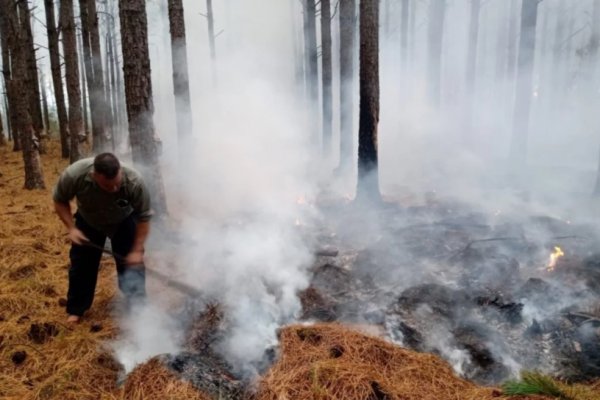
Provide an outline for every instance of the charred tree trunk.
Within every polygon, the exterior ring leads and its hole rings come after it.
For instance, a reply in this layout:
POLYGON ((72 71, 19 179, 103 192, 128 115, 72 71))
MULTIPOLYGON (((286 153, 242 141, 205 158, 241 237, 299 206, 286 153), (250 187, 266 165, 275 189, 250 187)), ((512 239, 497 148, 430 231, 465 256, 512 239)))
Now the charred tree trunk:
POLYGON ((355 44, 356 16, 356 0, 340 0, 339 8, 340 28, 340 133, 340 169, 342 173, 347 172, 352 166, 354 160, 353 143, 354 134, 353 133, 354 82, 355 44))
MULTIPOLYGON (((304 0, 304 28, 305 46, 306 68, 306 77, 309 111, 311 121, 317 121, 319 96, 318 91, 318 59, 316 35, 316 11, 315 0, 304 0)), ((318 143, 318 125, 314 123, 311 124, 311 138, 314 143, 318 143)))
MULTIPOLYGON (((192 125, 191 104, 188 73, 185 25, 183 4, 182 0, 169 0, 168 3, 171 43, 173 75, 174 92, 176 109, 178 138, 181 152, 187 152, 189 149, 192 130, 192 125)), ((187 161, 188 154, 184 159, 187 161)))
POLYGON ((7 112, 7 125, 9 125, 10 129, 9 133, 12 133, 13 143, 13 151, 21 151, 21 143, 19 133, 16 128, 18 125, 16 119, 16 113, 11 110, 16 109, 15 100, 15 94, 12 90, 12 85, 10 84, 11 78, 11 68, 10 59, 11 61, 7 33, 3 31, 2 24, 7 24, 8 13, 4 16, 0 12, 0 36, 2 55, 2 69, 6 94, 5 100, 6 104, 5 104, 7 112))
POLYGON ((513 129, 510 152, 511 158, 515 163, 516 167, 524 166, 526 160, 527 150, 527 142, 529 121, 532 93, 534 58, 535 50, 537 17, 539 0, 523 0, 521 15, 521 32, 519 42, 518 69, 517 77, 516 92, 513 117, 513 129))
POLYGON ((147 172, 146 181, 150 188, 150 192, 153 196, 153 208, 160 214, 166 213, 166 201, 162 178, 160 170, 158 148, 154 137, 152 86, 147 31, 147 20, 145 4, 145 0, 119 0, 119 8, 124 66, 125 89, 127 110, 129 125, 129 135, 134 163, 145 166, 147 172))
POLYGON ((96 10, 95 0, 79 0, 82 36, 83 53, 87 86, 87 91, 89 95, 90 113, 91 119, 93 144, 92 148, 94 153, 102 152, 106 147, 106 121, 107 117, 106 106, 104 100, 104 87, 98 28, 98 22, 96 10))
POLYGON ((70 155, 71 164, 81 158, 79 146, 80 139, 84 136, 82 114, 82 102, 80 88, 78 59, 76 33, 75 28, 73 6, 73 0, 61 0, 60 5, 60 24, 62 35, 63 51, 65 62, 66 81, 69 109, 70 155))
POLYGON ((445 0, 438 0, 434 1, 430 1, 428 33, 428 64, 429 92, 430 100, 434 106, 439 107, 441 103, 441 85, 442 63, 442 53, 445 12, 445 0))
POLYGON ((321 59, 322 63, 322 103, 323 123, 322 127, 323 143, 323 155, 327 161, 331 156, 332 147, 332 58, 331 19, 330 0, 321 0, 321 45, 322 55, 321 59))
POLYGON ((10 57, 10 78, 8 84, 12 93, 16 94, 11 112, 15 114, 15 123, 14 128, 19 134, 21 141, 25 175, 24 187, 28 190, 45 188, 40 157, 29 109, 29 103, 30 97, 21 94, 27 92, 27 56, 28 47, 23 45, 26 41, 27 33, 24 20, 28 17, 28 13, 19 13, 13 0, 0 0, 0 28, 3 39, 3 44, 7 45, 10 57))
POLYGON ((59 49, 58 32, 56 28, 54 9, 54 0, 45 0, 46 23, 50 61, 53 85, 58 122, 60 134, 61 150, 61 154, 62 158, 69 158, 68 127, 68 120, 65 102, 63 87, 59 49))
POLYGON ((378 133, 379 109, 379 0, 360 0, 360 97, 359 128, 358 173, 357 199, 381 200, 379 189, 378 164, 378 133))
POLYGON ((25 85, 27 89, 30 113, 36 137, 41 145, 41 134, 44 129, 43 118, 38 77, 38 73, 34 43, 31 25, 31 19, 28 2, 26 1, 18 1, 19 7, 19 12, 23 35, 21 45, 26 46, 26 60, 27 72, 25 76, 25 85))

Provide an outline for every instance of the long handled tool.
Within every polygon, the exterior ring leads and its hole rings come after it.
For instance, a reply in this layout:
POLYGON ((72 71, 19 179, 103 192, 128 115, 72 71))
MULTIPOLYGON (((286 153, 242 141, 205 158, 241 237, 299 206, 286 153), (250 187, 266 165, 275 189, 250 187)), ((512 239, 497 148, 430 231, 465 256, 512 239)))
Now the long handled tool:
MULTIPOLYGON (((162 273, 155 270, 144 267, 147 274, 158 279, 167 286, 177 290, 182 293, 188 295, 192 297, 201 297, 201 292, 197 289, 189 285, 179 281, 174 280, 162 273)), ((94 248, 112 256, 120 260, 124 260, 127 258, 110 250, 109 250, 102 246, 100 246, 88 241, 83 244, 83 245, 94 248)), ((131 266, 134 268, 136 266, 131 266)))

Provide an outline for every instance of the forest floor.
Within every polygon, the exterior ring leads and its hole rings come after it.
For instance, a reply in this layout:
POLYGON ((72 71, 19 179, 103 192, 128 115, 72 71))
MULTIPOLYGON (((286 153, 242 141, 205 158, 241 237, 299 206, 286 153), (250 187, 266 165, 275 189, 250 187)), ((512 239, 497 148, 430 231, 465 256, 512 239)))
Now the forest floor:
MULTIPOLYGON (((23 189, 23 171, 21 153, 12 152, 10 147, 0 147, 0 372, 0 399, 206 399, 210 398, 174 375, 154 359, 136 368, 122 385, 117 385, 121 368, 111 352, 110 343, 120 336, 120 328, 113 309, 120 299, 116 289, 116 275, 113 260, 105 257, 102 261, 94 305, 79 325, 67 326, 64 305, 66 300, 69 245, 64 228, 52 209, 51 192, 59 174, 68 164, 68 160, 61 159, 58 144, 51 141, 48 153, 42 156, 46 189, 30 191, 23 189)), ((417 353, 394 346, 380 339, 357 333, 337 324, 315 325, 308 338, 319 338, 318 343, 303 339, 307 333, 306 328, 288 327, 281 334, 282 356, 258 385, 257 399, 432 399, 488 399, 502 396, 498 389, 480 387, 456 377, 449 366, 436 356, 417 353), (331 355, 331 348, 342 349, 342 354, 331 355)), ((152 296, 167 291, 150 278, 147 289, 152 296)), ((592 391, 584 390, 581 399, 598 399, 592 391)))

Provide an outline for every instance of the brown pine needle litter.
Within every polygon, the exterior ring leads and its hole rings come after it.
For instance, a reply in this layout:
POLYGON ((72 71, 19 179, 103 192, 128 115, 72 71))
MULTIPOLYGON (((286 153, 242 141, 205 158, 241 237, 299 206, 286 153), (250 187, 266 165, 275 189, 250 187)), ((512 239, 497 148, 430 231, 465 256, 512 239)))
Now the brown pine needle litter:
MULTIPOLYGON (((42 158, 47 189, 35 191, 23 190, 22 154, 12 151, 10 146, 0 148, 0 399, 120 400, 139 399, 210 399, 173 374, 155 359, 140 365, 129 374, 121 387, 116 383, 123 371, 107 345, 121 333, 112 313, 113 303, 118 302, 114 264, 110 258, 103 258, 94 305, 80 325, 67 326, 63 300, 66 296, 69 247, 63 227, 54 213, 51 198, 52 186, 68 161, 60 159, 60 150, 57 141, 50 141, 47 153, 42 158)), ((499 389, 479 387, 456 377, 448 365, 435 356, 407 351, 382 340, 336 324, 309 326, 293 326, 281 329, 281 357, 257 385, 256 400, 352 399, 361 400, 399 399, 472 400, 502 398, 499 389)), ((593 386, 561 386, 562 390, 574 399, 599 400, 600 382, 593 386)), ((164 296, 167 291, 159 283, 148 279, 150 296, 164 296)), ((544 397, 519 397, 532 399, 544 397)))
MULTIPOLYGON (((285 328, 280 333, 281 357, 259 384, 256 400, 308 399, 323 400, 354 400, 358 399, 379 400, 450 400, 454 399, 469 400, 495 399, 501 396, 501 392, 494 388, 480 387, 456 376, 449 364, 432 354, 417 353, 397 346, 384 340, 338 324, 319 324, 311 326, 296 325, 285 328)), ((544 399, 539 396, 504 397, 515 399, 544 399)))

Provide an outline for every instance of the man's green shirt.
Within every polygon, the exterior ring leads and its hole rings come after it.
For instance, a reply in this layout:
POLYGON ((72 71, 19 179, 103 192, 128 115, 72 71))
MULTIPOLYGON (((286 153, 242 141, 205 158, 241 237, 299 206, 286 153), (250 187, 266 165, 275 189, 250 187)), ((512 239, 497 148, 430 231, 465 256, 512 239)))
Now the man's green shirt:
POLYGON ((122 182, 119 192, 110 193, 103 190, 96 184, 91 175, 93 168, 93 158, 87 158, 78 161, 69 166, 61 175, 53 191, 53 201, 63 203, 67 203, 76 196, 78 211, 85 221, 92 226, 110 237, 116 230, 119 224, 126 218, 133 213, 138 221, 148 221, 152 216, 149 193, 139 173, 131 167, 121 164, 122 176, 122 182))

